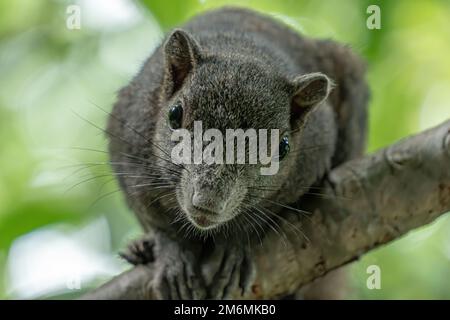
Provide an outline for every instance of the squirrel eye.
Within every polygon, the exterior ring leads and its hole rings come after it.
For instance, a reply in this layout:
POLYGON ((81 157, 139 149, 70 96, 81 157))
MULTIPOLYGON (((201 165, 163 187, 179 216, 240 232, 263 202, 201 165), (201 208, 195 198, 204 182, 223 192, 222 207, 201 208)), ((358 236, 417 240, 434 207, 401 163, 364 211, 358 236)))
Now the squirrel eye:
POLYGON ((279 159, 282 160, 288 153, 290 149, 288 137, 283 137, 280 142, 279 147, 279 159))
POLYGON ((169 110, 168 116, 169 124, 170 127, 175 130, 181 128, 182 122, 183 112, 183 108, 181 104, 181 102, 178 102, 172 106, 169 110))

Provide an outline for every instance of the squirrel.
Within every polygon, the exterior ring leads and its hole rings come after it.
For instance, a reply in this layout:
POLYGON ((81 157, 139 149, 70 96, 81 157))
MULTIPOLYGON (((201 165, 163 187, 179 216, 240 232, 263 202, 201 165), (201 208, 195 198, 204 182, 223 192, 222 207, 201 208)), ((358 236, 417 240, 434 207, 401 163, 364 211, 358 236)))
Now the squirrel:
POLYGON ((127 201, 143 228, 145 235, 130 245, 123 257, 133 264, 155 263, 154 287, 160 299, 226 299, 239 288, 243 294, 250 290, 255 268, 252 249, 265 234, 276 231, 276 224, 283 214, 300 214, 294 210, 310 187, 320 182, 331 168, 362 154, 365 148, 369 91, 365 79, 365 64, 349 47, 330 40, 310 39, 271 17, 248 9, 225 7, 200 14, 167 35, 129 84, 120 91, 107 125, 111 165, 127 201), (175 164, 170 158, 172 148, 171 133, 180 128, 192 130, 194 121, 202 121, 203 128, 215 128, 224 132, 228 128, 276 128, 280 130, 280 168, 275 175, 261 175, 254 165, 237 165, 175 164))

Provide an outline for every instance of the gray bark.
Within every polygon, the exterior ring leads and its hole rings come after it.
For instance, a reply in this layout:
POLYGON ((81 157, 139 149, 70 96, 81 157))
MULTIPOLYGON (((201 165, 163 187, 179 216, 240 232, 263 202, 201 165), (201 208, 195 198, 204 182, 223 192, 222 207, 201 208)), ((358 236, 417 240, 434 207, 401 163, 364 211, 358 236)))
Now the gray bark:
MULTIPOLYGON (((242 298, 237 291, 234 297, 247 299, 270 298, 277 298, 294 292, 304 285, 334 269, 352 261, 374 248, 399 238, 407 232, 431 222, 444 213, 450 210, 450 120, 434 128, 403 140, 373 154, 343 164, 329 173, 320 197, 311 196, 302 202, 301 208, 313 214, 302 216, 289 214, 289 222, 282 223, 282 227, 286 232, 286 238, 270 233, 263 241, 262 245, 255 248, 257 275, 250 294, 242 298), (302 231, 308 239, 299 236, 298 228, 302 231)), ((152 288, 152 265, 135 267, 111 280, 99 288, 85 295, 83 299, 154 299, 152 288)))

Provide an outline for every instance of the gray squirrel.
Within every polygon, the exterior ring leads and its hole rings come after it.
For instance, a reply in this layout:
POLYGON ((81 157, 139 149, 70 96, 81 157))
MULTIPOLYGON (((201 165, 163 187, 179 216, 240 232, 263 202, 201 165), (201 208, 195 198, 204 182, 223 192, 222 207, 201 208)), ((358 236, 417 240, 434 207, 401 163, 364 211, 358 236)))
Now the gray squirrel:
POLYGON ((163 42, 148 59, 129 85, 121 89, 108 122, 109 152, 112 165, 129 206, 135 213, 145 232, 144 237, 132 243, 124 256, 132 264, 155 263, 155 289, 161 299, 226 299, 239 288, 243 294, 249 290, 254 272, 252 249, 267 232, 276 232, 276 222, 286 214, 301 214, 294 209, 301 206, 302 197, 311 186, 319 183, 330 169, 363 153, 365 147, 369 91, 364 78, 365 64, 348 47, 332 41, 306 38, 273 18, 247 9, 235 8, 222 8, 198 15, 166 36, 163 42), (227 128, 276 128, 280 130, 280 167, 277 175, 261 175, 255 165, 235 165, 175 164, 169 159, 174 143, 170 138, 172 131, 181 128, 192 130, 194 121, 202 121, 204 129, 215 128, 223 131, 227 128))

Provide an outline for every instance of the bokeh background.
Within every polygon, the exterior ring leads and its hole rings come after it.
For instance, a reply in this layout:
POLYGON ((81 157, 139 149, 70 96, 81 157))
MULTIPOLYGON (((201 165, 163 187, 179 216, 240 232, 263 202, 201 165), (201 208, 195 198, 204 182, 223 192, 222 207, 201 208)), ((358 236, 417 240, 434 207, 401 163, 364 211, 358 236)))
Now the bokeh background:
MULTIPOLYGON (((369 151, 375 150, 408 135, 436 125, 450 117, 450 0, 402 1, 325 1, 287 0, 283 1, 145 0, 77 0, 69 1, 1 0, 0 5, 0 298, 11 299, 73 298, 126 269, 127 265, 117 257, 117 253, 130 239, 139 235, 140 230, 133 216, 126 207, 107 165, 106 140, 101 130, 119 88, 128 82, 162 38, 164 32, 199 12, 226 4, 238 4, 269 13, 307 35, 335 39, 349 44, 369 62, 368 78, 371 87, 369 151), (367 7, 376 3, 381 9, 381 30, 370 30, 366 27, 367 7), (68 6, 74 4, 81 8, 81 29, 67 29, 68 6)), ((351 291, 347 297, 368 299, 431 298, 450 299, 450 217, 445 217, 365 256, 351 266, 351 291), (382 271, 381 290, 370 290, 366 288, 367 266, 377 264, 382 271)))

